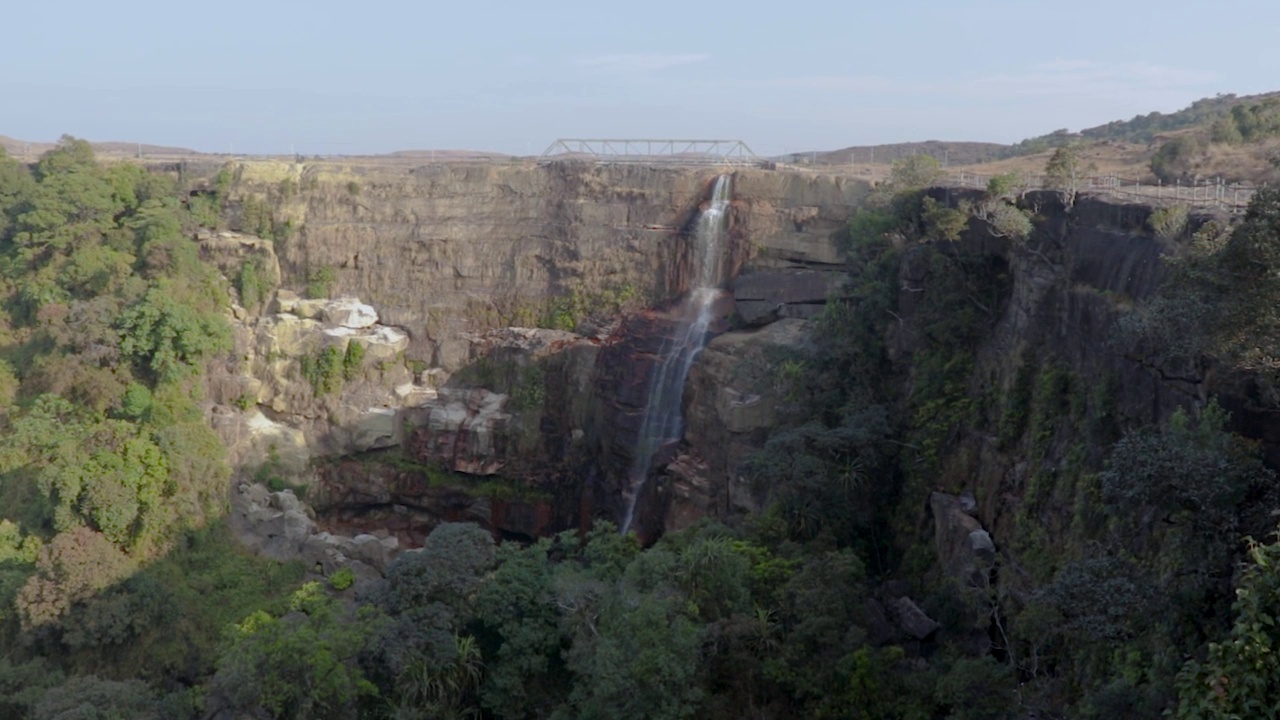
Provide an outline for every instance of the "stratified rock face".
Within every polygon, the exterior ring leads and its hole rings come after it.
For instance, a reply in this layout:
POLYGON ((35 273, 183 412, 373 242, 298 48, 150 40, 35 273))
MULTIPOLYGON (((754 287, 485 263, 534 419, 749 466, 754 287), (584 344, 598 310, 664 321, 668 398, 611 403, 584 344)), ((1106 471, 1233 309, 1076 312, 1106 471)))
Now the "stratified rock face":
POLYGON ((434 527, 443 522, 474 522, 499 536, 530 540, 574 525, 577 520, 577 498, 571 494, 501 498, 470 490, 465 483, 451 484, 431 480, 424 472, 381 462, 376 455, 359 460, 354 459, 326 464, 318 469, 319 479, 307 495, 324 526, 339 534, 354 535, 376 529, 400 540, 402 545, 419 546, 434 527))
POLYGON ((212 422, 229 448, 233 465, 252 468, 276 454, 282 473, 304 480, 312 457, 347 454, 396 445, 403 441, 402 415, 407 409, 427 406, 438 395, 433 388, 417 385, 401 359, 409 341, 406 332, 378 324, 375 310, 353 298, 301 301, 283 291, 274 303, 280 312, 236 321, 234 354, 224 363, 211 369, 206 380, 214 407, 212 422), (338 361, 320 372, 327 374, 329 387, 319 388, 304 373, 304 364, 321 365, 335 353, 338 361), (355 366, 343 362, 353 342, 363 349, 355 366))
POLYGON ((797 319, 783 319, 759 329, 729 332, 711 340, 693 367, 686 390, 686 446, 670 469, 670 506, 664 518, 668 531, 684 527, 702 517, 759 509, 759 498, 754 497, 738 470, 745 457, 762 447, 770 429, 775 426, 780 405, 786 403, 789 390, 779 366, 788 353, 804 353, 810 342, 811 323, 797 319))
POLYGON ((483 388, 440 389, 438 401, 429 406, 425 424, 415 432, 412 450, 415 456, 438 461, 454 471, 477 475, 493 475, 503 468, 507 453, 505 442, 511 415, 503 411, 509 396, 492 392, 483 388))
MULTIPOLYGON (((350 167, 334 164, 249 163, 239 168, 232 203, 267 200, 277 222, 295 229, 268 243, 225 232, 201 239, 229 279, 252 254, 264 254, 264 267, 279 268, 283 287, 265 308, 238 308, 234 358, 208 376, 213 417, 238 466, 250 468, 276 453, 283 469, 310 481, 316 459, 400 446, 408 461, 551 492, 553 513, 505 500, 485 521, 498 532, 520 535, 554 529, 590 514, 612 518, 647 398, 649 378, 672 324, 661 312, 636 310, 667 306, 687 289, 691 264, 689 232, 716 174, 703 168, 600 166, 585 163, 350 167), (353 341, 365 350, 358 368, 335 387, 319 393, 301 367, 332 349, 343 354, 353 341), (333 300, 303 300, 296 293, 320 267, 334 270, 333 300), (538 323, 573 326, 587 335, 518 326, 538 323)), ((742 276, 741 303, 782 305, 781 317, 807 317, 826 300, 840 258, 833 237, 869 187, 862 180, 736 169, 725 267, 742 276)), ((745 496, 713 505, 712 496, 728 497, 725 453, 738 456, 741 443, 703 451, 704 430, 683 453, 677 441, 658 454, 656 467, 673 463, 677 500, 652 503, 650 526, 661 533, 669 504, 689 523, 700 516, 752 505, 745 496)), ((437 503, 411 502, 410 480, 379 473, 339 475, 322 467, 320 497, 336 518, 344 507, 406 526, 423 526, 405 517, 486 516, 485 507, 443 512, 437 503)), ((773 416, 752 379, 715 394, 715 421, 734 437, 760 435, 773 416)), ((724 332, 736 312, 732 282, 718 300, 712 333, 724 332)))
MULTIPOLYGON (((355 295, 378 309, 382 323, 406 329, 410 337, 409 357, 455 373, 473 358, 466 335, 506 326, 529 325, 546 312, 550 299, 575 292, 586 299, 609 292, 635 298, 636 307, 661 304, 686 289, 682 269, 687 239, 685 226, 705 198, 716 171, 696 167, 602 166, 588 163, 512 164, 445 163, 420 166, 346 166, 335 164, 246 163, 238 172, 237 197, 268 198, 281 221, 289 219, 299 232, 276 243, 286 287, 301 288, 309 272, 321 267, 336 268, 335 293, 355 295), (278 189, 285 181, 298 190, 285 194, 278 189)), ((734 171, 733 236, 742 239, 733 263, 740 266, 752 250, 763 256, 755 262, 779 266, 841 262, 831 235, 844 226, 851 209, 869 190, 864 180, 741 168, 734 171)))
POLYGON ((763 324, 781 318, 812 318, 821 312, 828 299, 839 295, 846 281, 846 274, 841 270, 822 270, 793 268, 750 272, 738 278, 735 284, 734 292, 738 313, 747 325, 763 324))

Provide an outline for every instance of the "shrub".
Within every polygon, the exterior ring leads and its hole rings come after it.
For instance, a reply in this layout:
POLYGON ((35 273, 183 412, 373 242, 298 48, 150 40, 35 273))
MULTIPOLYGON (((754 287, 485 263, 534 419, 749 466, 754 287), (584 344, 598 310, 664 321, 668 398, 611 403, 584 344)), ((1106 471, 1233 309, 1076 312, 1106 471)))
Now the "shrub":
POLYGON ((1151 172, 1164 182, 1170 182, 1191 176, 1197 162, 1203 154, 1203 147, 1198 139, 1192 136, 1182 136, 1162 145, 1152 158, 1150 165, 1151 172))
POLYGON ((306 296, 311 299, 329 298, 336 277, 336 273, 333 267, 325 265, 313 270, 308 275, 306 289, 306 296))
POLYGON ((1009 173, 1004 173, 993 176, 989 179, 986 190, 987 195, 993 198, 1000 198, 1013 194, 1023 183, 1021 176, 1013 171, 1009 173))
POLYGON ((299 359, 302 376, 311 384, 315 396, 321 396, 336 391, 340 388, 344 375, 344 361, 345 355, 335 347, 331 346, 321 350, 316 356, 304 356, 299 359))
POLYGON ((337 591, 343 591, 351 587, 355 582, 355 573, 348 567, 343 567, 334 572, 329 578, 329 583, 332 588, 337 591))
POLYGON ((254 256, 242 264, 236 279, 236 286, 242 306, 251 310, 257 309, 266 299, 274 288, 273 280, 262 256, 254 256))
POLYGON ((365 347, 359 342, 352 340, 348 344, 342 360, 342 376, 344 380, 349 381, 354 379, 359 375, 365 354, 365 347))
POLYGON ((1189 209, 1187 205, 1177 204, 1172 206, 1155 209, 1148 220, 1149 227, 1160 237, 1166 239, 1174 239, 1182 235, 1187 227, 1189 209))

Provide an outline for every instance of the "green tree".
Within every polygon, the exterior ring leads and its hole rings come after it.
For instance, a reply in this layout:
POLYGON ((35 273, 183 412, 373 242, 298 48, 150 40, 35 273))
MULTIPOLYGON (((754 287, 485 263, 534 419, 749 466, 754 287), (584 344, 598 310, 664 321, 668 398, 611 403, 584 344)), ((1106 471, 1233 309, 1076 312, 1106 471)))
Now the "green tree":
POLYGON ((986 193, 989 198, 994 199, 1006 198, 1017 191, 1024 183, 1023 179, 1017 172, 1011 172, 993 175, 988 181, 986 189, 986 193))
POLYGON ((898 193, 919 190, 932 186, 941 180, 943 176, 943 172, 940 162, 930 155, 914 155, 896 160, 892 163, 889 181, 889 186, 893 192, 898 193))
POLYGON ((288 614, 278 617, 263 611, 255 612, 229 630, 213 683, 241 712, 261 708, 280 720, 319 720, 351 717, 360 698, 377 694, 377 689, 364 675, 357 661, 359 656, 366 648, 377 618, 366 612, 353 617, 347 616, 342 605, 325 595, 319 584, 311 581, 299 589, 291 600, 288 614))
POLYGON ((969 220, 969 213, 962 209, 949 207, 929 197, 923 197, 923 218, 926 236, 932 239, 949 241, 953 242, 959 240, 962 233, 967 229, 969 220))
POLYGON ((696 716, 703 692, 697 680, 701 635, 699 626, 686 615, 678 601, 655 594, 646 594, 631 598, 624 604, 611 600, 600 606, 599 621, 581 625, 566 656, 567 667, 576 677, 567 707, 552 717, 607 717, 619 720, 671 720, 696 716))
POLYGON ((4 149, 0 147, 0 240, 8 240, 10 231, 13 225, 13 219, 25 203, 29 202, 35 188, 35 183, 27 167, 9 157, 4 149))
POLYGON ((151 690, 142 682, 135 680, 115 681, 89 675, 71 677, 64 684, 48 689, 32 711, 31 720, 160 720, 159 707, 151 690))
POLYGON ((1082 147, 1077 144, 1067 144, 1057 148, 1045 165, 1045 180, 1048 187, 1065 193, 1071 203, 1084 183, 1088 174, 1094 170, 1094 166, 1084 160, 1082 147))
POLYGON ((1181 720, 1233 720, 1239 718, 1270 720, 1280 717, 1280 708, 1275 701, 1280 695, 1280 628, 1275 620, 1280 604, 1280 543, 1262 544, 1250 541, 1249 550, 1250 564, 1241 575, 1232 609, 1234 620, 1230 633, 1220 641, 1209 644, 1207 657, 1202 661, 1190 660, 1177 677, 1179 702, 1175 716, 1181 720))
POLYGON ((1147 508, 1155 508, 1167 523, 1190 526, 1198 532, 1213 536, 1229 535, 1238 525, 1238 508, 1250 493, 1270 486, 1275 474, 1263 466, 1258 449, 1225 429, 1228 414, 1214 402, 1207 406, 1195 421, 1179 409, 1160 430, 1141 430, 1128 434, 1116 444, 1107 467, 1100 475, 1103 502, 1116 517, 1134 517, 1147 508))
MULTIPOLYGON (((494 543, 490 534, 472 523, 445 523, 436 527, 426 539, 420 552, 400 554, 387 568, 385 586, 371 597, 372 604, 387 616, 388 621, 377 638, 376 654, 381 673, 393 687, 439 673, 457 660, 457 638, 474 612, 473 605, 483 580, 495 562, 494 543)), ((401 688, 396 691, 400 697, 418 697, 416 690, 401 688)))
POLYGON ((563 701, 569 690, 560 650, 569 642, 560 629, 553 570, 548 555, 556 543, 549 538, 526 547, 508 543, 498 547, 498 565, 492 576, 482 585, 476 597, 475 610, 487 671, 481 694, 482 705, 499 716, 514 719, 545 716, 563 701))
POLYGON ((121 334, 120 349, 125 356, 133 359, 155 380, 175 380, 195 370, 200 360, 230 348, 230 327, 221 315, 201 311, 176 299, 169 283, 161 283, 147 292, 143 299, 125 311, 117 325, 121 334))
POLYGON ((483 663, 478 645, 471 636, 455 636, 453 654, 440 662, 429 662, 423 658, 415 659, 396 680, 397 696, 394 701, 396 717, 404 717, 413 714, 440 720, 456 720, 479 717, 480 712, 475 700, 475 694, 483 676, 483 663))

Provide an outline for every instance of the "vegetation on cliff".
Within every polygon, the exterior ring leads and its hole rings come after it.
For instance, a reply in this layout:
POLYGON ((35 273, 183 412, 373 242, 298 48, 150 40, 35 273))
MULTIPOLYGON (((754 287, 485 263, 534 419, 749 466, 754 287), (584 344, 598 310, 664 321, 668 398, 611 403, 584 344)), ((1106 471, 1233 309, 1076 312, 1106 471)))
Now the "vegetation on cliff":
POLYGON ((66 717, 94 698, 116 698, 124 709, 153 693, 131 676, 161 682, 170 690, 193 683, 210 663, 219 630, 274 590, 282 573, 236 553, 217 521, 223 510, 228 473, 221 446, 198 408, 201 364, 230 346, 223 285, 186 234, 194 222, 178 195, 174 179, 128 164, 99 165, 85 142, 67 138, 30 168, 0 155, 0 425, 0 712, 7 717, 66 717))
MULTIPOLYGON (((1061 353, 1028 319, 1012 351, 994 343, 1023 283, 1063 283, 1061 230, 1080 207, 1050 195, 1020 196, 1015 177, 996 177, 985 192, 929 189, 940 168, 926 156, 908 159, 854 216, 843 239, 850 276, 847 289, 817 317, 814 349, 777 358, 776 381, 787 393, 762 449, 744 462, 741 476, 765 510, 668 534, 646 550, 610 525, 502 546, 474 524, 441 523, 418 552, 400 554, 377 583, 346 569, 301 585, 303 570, 238 554, 218 521, 227 469, 197 406, 200 366, 227 346, 221 283, 184 234, 217 195, 180 200, 171 181, 127 165, 102 166, 70 138, 31 169, 0 157, 0 601, 0 715, 18 718, 198 718, 221 712, 271 718, 1003 718, 1034 717, 1215 719, 1274 715, 1278 603, 1275 474, 1229 412, 1240 398, 1212 399, 1209 378, 1231 378, 1260 408, 1280 405, 1275 357, 1280 293, 1280 193, 1264 190, 1233 229, 1171 208, 1145 220, 1171 251, 1165 282, 1149 297, 1119 299, 1107 306, 1118 317, 1104 352, 1161 379, 1198 388, 1156 415, 1124 414, 1115 377, 1061 353), (982 509, 947 517, 967 490, 982 509), (949 521, 961 529, 959 551, 943 532, 949 521)), ((475 364, 472 374, 504 375, 519 413, 548 404, 545 368, 475 364)), ((364 347, 309 357, 305 378, 319 395, 354 378, 364 347)), ((271 292, 262 267, 247 266, 233 281, 249 305, 271 292)), ((577 325, 591 304, 574 295, 553 313, 559 326, 577 325)), ((1069 146, 1059 156, 1064 191, 1075 176, 1069 146)))

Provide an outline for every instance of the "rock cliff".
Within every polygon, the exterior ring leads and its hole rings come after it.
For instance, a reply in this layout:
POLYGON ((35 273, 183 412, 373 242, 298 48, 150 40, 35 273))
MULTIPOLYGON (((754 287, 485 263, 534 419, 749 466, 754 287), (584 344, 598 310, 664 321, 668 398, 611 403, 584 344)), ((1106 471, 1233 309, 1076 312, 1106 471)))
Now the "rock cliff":
MULTIPOLYGON (((354 295, 378 308, 383 323, 406 329, 410 337, 408 357, 453 372, 473 360, 467 335, 504 326, 571 325, 602 304, 615 311, 659 305, 681 293, 689 224, 716 173, 704 168, 568 163, 510 165, 450 163, 413 167, 316 164, 248 163, 237 167, 231 197, 232 212, 246 226, 246 212, 266 203, 278 236, 275 244, 286 287, 301 291, 309 274, 321 268, 334 268, 333 293, 354 295)), ((796 174, 756 169, 734 170, 736 236, 744 241, 737 265, 748 256, 783 273, 798 266, 831 267, 841 262, 831 236, 843 226, 851 209, 869 189, 864 181, 817 174, 796 174)))
MULTIPOLYGON (((259 307, 237 307, 236 352, 209 376, 213 418, 239 466, 249 469, 268 463, 297 482, 314 484, 308 498, 322 515, 359 530, 360 518, 394 527, 410 542, 442 518, 472 517, 500 531, 528 537, 593 516, 617 517, 617 479, 629 464, 637 416, 647 372, 670 325, 662 309, 687 288, 690 231, 716 172, 707 169, 558 163, 549 165, 438 164, 422 167, 253 163, 235 167, 223 192, 234 231, 202 236, 203 251, 232 279, 252 260, 280 291, 259 307), (363 355, 337 379, 316 376, 357 343, 363 355), (321 276, 331 300, 301 300, 321 276)), ((868 188, 865 181, 739 168, 730 220, 730 264, 737 280, 721 304, 717 333, 735 324, 749 328, 714 343, 698 382, 719 398, 720 410, 701 420, 695 445, 747 427, 762 435, 768 416, 753 382, 768 382, 761 348, 799 341, 804 323, 837 288, 843 273, 835 238, 868 188), (738 365, 749 360, 755 368, 744 381, 738 365), (788 322, 756 331, 779 317, 788 322)), ((673 503, 664 500, 651 510, 650 535, 665 527, 722 511, 723 488, 689 469, 673 503)), ((709 467, 718 478, 746 446, 729 441, 723 451, 684 450, 676 467, 709 467)))

